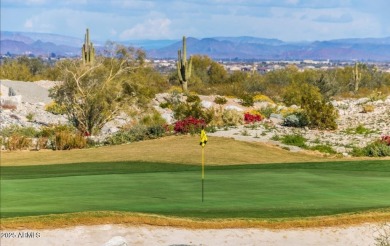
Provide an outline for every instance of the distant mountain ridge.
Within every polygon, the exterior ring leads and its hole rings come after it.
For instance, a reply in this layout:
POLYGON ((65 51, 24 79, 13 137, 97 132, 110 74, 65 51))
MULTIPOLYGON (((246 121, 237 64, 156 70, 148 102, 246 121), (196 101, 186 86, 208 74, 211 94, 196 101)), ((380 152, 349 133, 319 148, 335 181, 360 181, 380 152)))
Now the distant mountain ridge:
MULTIPOLYGON (((320 60, 357 60, 390 61, 390 37, 380 38, 361 38, 341 39, 325 41, 303 42, 287 42, 276 39, 260 38, 248 36, 241 36, 239 37, 215 37, 199 39, 191 37, 187 38, 187 54, 190 55, 196 54, 207 55, 215 59, 246 59, 269 60, 301 60, 305 59, 320 60)), ((0 53, 45 55, 53 53, 64 56, 76 56, 80 54, 80 49, 84 39, 55 34, 41 33, 13 32, 1 31, 0 49, 0 53)), ((177 50, 181 48, 181 40, 131 40, 118 43, 144 48, 147 52, 149 58, 172 58, 176 59, 177 54, 177 50)), ((96 46, 102 46, 104 42, 101 42, 92 40, 96 46)))
MULTIPOLYGON (((320 60, 362 60, 385 61, 390 61, 390 37, 382 38, 348 39, 333 40, 327 41, 304 42, 296 43, 286 42, 275 39, 268 39, 249 37, 226 38, 222 37, 208 38, 201 39, 187 38, 187 54, 202 54, 207 55, 215 59, 248 59, 271 60, 301 60, 305 59, 320 60)), ((175 58, 177 54, 177 50, 181 48, 181 41, 176 43, 159 49, 149 51, 150 57, 163 58, 175 58)))

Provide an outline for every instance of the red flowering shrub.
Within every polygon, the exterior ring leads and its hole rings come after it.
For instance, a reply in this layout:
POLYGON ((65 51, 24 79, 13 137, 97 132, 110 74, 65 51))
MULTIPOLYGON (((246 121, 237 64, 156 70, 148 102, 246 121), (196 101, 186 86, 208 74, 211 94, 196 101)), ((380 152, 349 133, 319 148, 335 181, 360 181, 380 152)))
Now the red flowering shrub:
POLYGON ((388 143, 386 144, 390 146, 390 135, 386 135, 381 137, 383 138, 381 140, 386 143, 388 143))
POLYGON ((244 115, 244 120, 246 124, 252 123, 259 122, 263 119, 261 115, 262 114, 257 113, 251 114, 253 113, 246 112, 244 115))
POLYGON ((177 121, 174 125, 174 130, 176 133, 180 133, 184 134, 189 133, 195 133, 200 131, 202 127, 206 125, 204 120, 202 119, 197 119, 191 116, 179 121, 177 121))

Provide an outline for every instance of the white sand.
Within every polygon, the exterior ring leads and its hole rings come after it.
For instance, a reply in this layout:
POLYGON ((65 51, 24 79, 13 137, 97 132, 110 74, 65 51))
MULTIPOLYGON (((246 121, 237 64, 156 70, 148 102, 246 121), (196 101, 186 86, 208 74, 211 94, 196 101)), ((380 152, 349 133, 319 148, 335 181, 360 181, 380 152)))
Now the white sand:
MULTIPOLYGON (((39 233, 39 238, 19 238, 7 239, 3 237, 1 240, 1 246, 11 246, 15 245, 22 246, 54 246, 58 245, 75 246, 103 246, 112 239, 127 242, 122 245, 215 245, 253 245, 276 246, 317 246, 362 246, 375 245, 375 237, 377 237, 377 226, 373 224, 365 224, 357 226, 304 229, 273 230, 267 229, 187 229, 167 227, 147 226, 104 225, 96 226, 80 226, 63 229, 43 230, 27 230, 23 232, 30 232, 39 233)), ((22 232, 14 230, 15 233, 22 232)))

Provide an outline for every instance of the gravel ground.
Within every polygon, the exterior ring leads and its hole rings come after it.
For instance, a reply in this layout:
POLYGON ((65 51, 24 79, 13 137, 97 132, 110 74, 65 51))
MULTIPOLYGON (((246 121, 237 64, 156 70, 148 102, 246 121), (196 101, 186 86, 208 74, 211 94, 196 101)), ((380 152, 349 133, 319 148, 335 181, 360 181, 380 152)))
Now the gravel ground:
POLYGON ((378 231, 379 225, 371 224, 364 224, 362 225, 343 227, 333 227, 298 229, 297 228, 278 230, 249 228, 245 229, 191 229, 143 225, 144 226, 108 225, 86 226, 79 226, 61 229, 41 230, 16 230, 8 232, 17 234, 22 233, 33 233, 34 238, 1 238, 1 245, 17 245, 21 246, 36 245, 45 246, 68 245, 120 246, 135 245, 195 246, 218 245, 228 246, 245 245, 283 246, 287 245, 294 246, 366 246, 375 245, 375 238, 381 235, 378 231))
POLYGON ((1 87, 2 87, 1 91, 3 96, 4 91, 8 95, 8 88, 13 88, 17 95, 23 95, 23 102, 34 103, 38 103, 42 102, 46 104, 52 101, 49 95, 48 89, 55 85, 55 82, 47 81, 30 82, 14 81, 4 80, 0 80, 1 87))

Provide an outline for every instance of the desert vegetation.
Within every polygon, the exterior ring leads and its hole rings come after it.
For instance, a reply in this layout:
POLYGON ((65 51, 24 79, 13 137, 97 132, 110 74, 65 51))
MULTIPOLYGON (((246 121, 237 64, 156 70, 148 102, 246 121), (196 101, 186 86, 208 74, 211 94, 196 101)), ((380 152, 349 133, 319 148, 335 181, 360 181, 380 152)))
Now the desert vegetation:
MULTIPOLYGON (((193 55, 187 61, 186 40, 183 36, 183 47, 178 52, 177 68, 167 73, 160 73, 147 61, 145 51, 108 42, 104 50, 96 53, 87 31, 81 59, 65 59, 55 62, 25 56, 12 60, 4 60, 1 65, 1 79, 30 81, 43 80, 62 81, 51 88, 50 95, 53 101, 45 106, 45 110, 53 114, 66 116, 71 130, 54 132, 50 135, 29 135, 18 133, 10 133, 13 126, 1 129, 1 140, 6 149, 39 149, 47 147, 54 149, 67 149, 108 144, 118 144, 162 137, 167 135, 178 134, 197 133, 201 126, 206 126, 209 132, 244 125, 254 129, 260 127, 266 130, 260 134, 266 135, 270 127, 270 117, 281 119, 280 125, 294 129, 307 130, 334 131, 338 129, 339 112, 342 105, 335 108, 334 99, 368 97, 361 107, 362 113, 369 114, 376 110, 374 102, 386 99, 390 91, 390 74, 378 71, 374 65, 357 63, 353 66, 323 70, 308 69, 303 71, 292 65, 285 68, 261 74, 253 71, 240 71, 228 72, 221 64, 204 55, 193 55), (121 125, 119 130, 112 134, 101 136, 101 129, 124 113, 131 121, 121 125), (171 112, 173 122, 168 122, 151 103, 160 94, 164 95, 158 106, 171 112), (235 109, 227 111, 227 102, 233 99, 248 110, 241 112, 235 109), (213 107, 205 106, 200 96, 216 95, 212 101, 219 106, 213 107), (57 145, 64 139, 72 143, 57 145)), ((357 156, 389 156, 389 150, 387 138, 388 132, 366 146, 350 146, 351 154, 357 156)), ((320 142, 315 145, 302 145, 301 147, 334 153, 327 143, 320 142)), ((37 116, 34 112, 27 112, 26 117, 29 122, 36 122, 37 116)), ((2 109, 13 111, 16 106, 2 102, 2 109)), ((354 132, 345 128, 344 134, 359 134, 360 128, 354 132)), ((378 130, 368 128, 365 134, 370 134, 378 130)), ((47 131, 47 128, 34 129, 38 132, 47 131)), ((53 129, 61 129, 62 125, 56 126, 52 125, 53 129)), ((19 115, 13 114, 14 119, 20 119, 19 115)), ((13 94, 10 87, 9 96, 13 94)), ((245 130, 246 135, 250 134, 245 130)))

